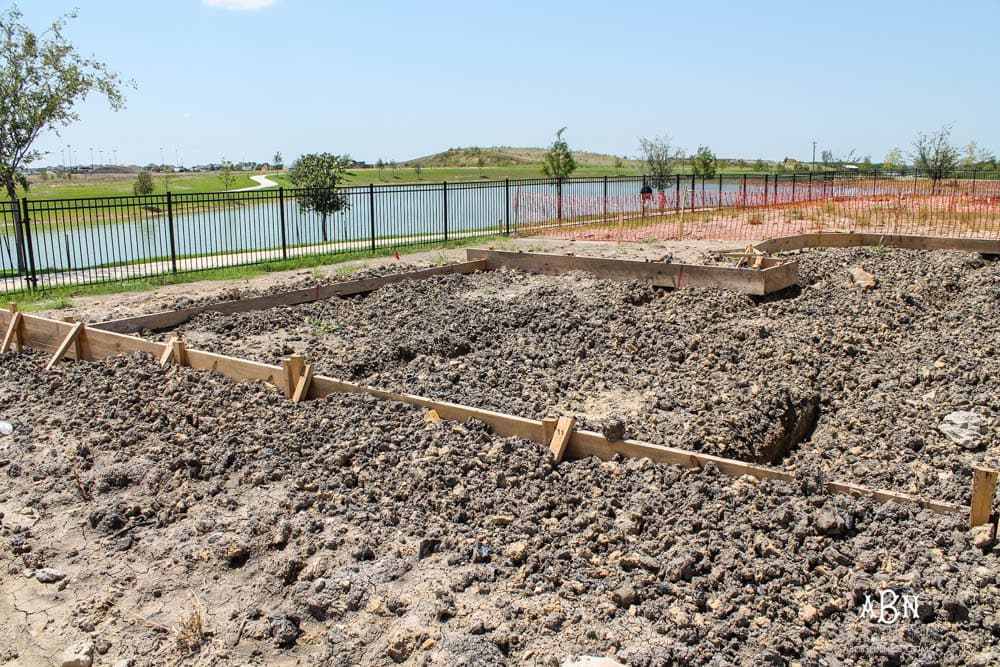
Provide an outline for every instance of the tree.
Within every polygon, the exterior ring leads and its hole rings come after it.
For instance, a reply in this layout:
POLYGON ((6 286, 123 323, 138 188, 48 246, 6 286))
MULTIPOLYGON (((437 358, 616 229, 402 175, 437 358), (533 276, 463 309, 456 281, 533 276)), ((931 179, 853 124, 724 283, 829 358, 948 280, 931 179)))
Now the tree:
POLYGON ((919 133, 913 144, 913 151, 911 155, 916 171, 925 173, 932 181, 932 190, 936 191, 938 182, 954 171, 958 163, 958 152, 950 143, 951 124, 945 124, 937 131, 929 134, 919 133))
POLYGON ((376 166, 379 180, 382 180, 382 171, 385 166, 385 162, 380 158, 376 161, 376 166))
POLYGON ((758 158, 753 165, 753 171, 758 172, 763 172, 767 170, 767 165, 762 159, 758 158))
POLYGON ((616 156, 614 160, 614 167, 616 171, 616 176, 620 176, 623 165, 623 160, 619 157, 616 156))
POLYGON ((322 215, 322 239, 325 243, 328 239, 327 219, 330 214, 348 210, 350 203, 346 195, 336 189, 345 176, 350 163, 350 157, 346 155, 338 156, 325 152, 304 155, 296 160, 288 171, 289 178, 301 191, 296 194, 300 208, 304 211, 314 211, 322 215))
POLYGON ((893 147, 886 155, 882 165, 882 169, 888 171, 896 171, 902 169, 904 166, 904 158, 901 150, 897 147, 893 147))
MULTIPOLYGON (((90 93, 96 92, 104 96, 113 110, 124 108, 123 87, 135 84, 124 82, 103 63, 83 57, 63 34, 64 28, 77 14, 69 13, 57 18, 46 31, 38 34, 21 23, 23 16, 15 4, 0 13, 0 141, 0 181, 11 200, 16 199, 18 185, 27 191, 29 184, 21 168, 43 156, 42 152, 31 147, 41 134, 67 125, 80 118, 73 108, 90 93)), ((15 224, 15 232, 19 270, 24 270, 25 263, 20 224, 15 224)), ((14 221, 19 222, 19 209, 14 205, 14 221)))
POLYGON ((137 196, 151 195, 154 190, 154 184, 150 172, 144 170, 139 173, 133 185, 133 193, 137 196))
POLYGON ((417 180, 421 180, 422 167, 420 163, 414 163, 413 167, 417 180))
POLYGON ((223 158, 218 169, 218 177, 222 182, 225 190, 227 193, 235 183, 238 177, 235 165, 231 162, 223 158))
POLYGON ((561 136, 567 128, 563 127, 556 132, 556 138, 543 158, 543 162, 541 170, 543 175, 548 178, 563 179, 568 177, 578 168, 566 141, 561 136))
POLYGON ((866 155, 863 159, 860 166, 860 171, 873 171, 873 164, 870 155, 866 155))
POLYGON ((835 160, 834 155, 832 151, 828 149, 821 151, 821 160, 824 166, 834 162, 835 160))
POLYGON ((667 188, 670 175, 673 171, 674 161, 683 155, 682 150, 673 148, 670 136, 664 135, 660 137, 648 138, 639 137, 640 149, 645 168, 652 181, 651 186, 662 192, 667 188))
POLYGON ((716 173, 717 165, 717 159, 715 154, 707 147, 703 146, 699 146, 696 153, 692 158, 692 169, 694 174, 709 178, 713 177, 716 173))
POLYGON ((477 159, 477 163, 478 173, 479 177, 482 178, 482 170, 485 163, 484 159, 481 154, 477 159))
POLYGON ((283 161, 283 157, 280 151, 274 154, 273 159, 273 168, 278 170, 282 169, 284 165, 283 161))

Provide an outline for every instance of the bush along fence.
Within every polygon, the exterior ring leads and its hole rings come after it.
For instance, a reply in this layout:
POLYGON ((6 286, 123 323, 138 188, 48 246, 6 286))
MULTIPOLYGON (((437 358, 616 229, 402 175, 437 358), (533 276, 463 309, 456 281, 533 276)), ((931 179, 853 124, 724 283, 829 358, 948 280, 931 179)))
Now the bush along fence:
POLYGON ((517 234, 620 240, 683 238, 753 239, 806 231, 829 231, 841 226, 869 231, 874 222, 897 233, 996 237, 1000 204, 1000 172, 964 172, 936 181, 910 173, 861 173, 848 171, 782 175, 750 174, 707 177, 680 175, 665 177, 635 176, 567 179, 525 179, 476 182, 354 186, 340 189, 348 206, 340 212, 324 215, 300 206, 311 199, 309 190, 280 188, 252 191, 50 200, 20 199, 0 209, 4 232, 0 248, 1 288, 7 293, 65 285, 136 281, 160 275, 272 262, 301 256, 354 253, 435 244, 461 238, 517 234))

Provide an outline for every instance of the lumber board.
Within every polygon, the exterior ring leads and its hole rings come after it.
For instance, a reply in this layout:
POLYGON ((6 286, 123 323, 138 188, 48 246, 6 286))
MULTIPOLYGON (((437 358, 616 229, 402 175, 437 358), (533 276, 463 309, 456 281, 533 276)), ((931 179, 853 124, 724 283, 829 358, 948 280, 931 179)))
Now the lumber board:
POLYGON ((108 321, 93 324, 89 327, 122 334, 135 333, 145 329, 155 331, 173 328, 204 312, 216 312, 231 314, 263 310, 280 306, 297 305, 337 296, 357 295, 373 291, 384 285, 410 280, 419 280, 438 275, 472 273, 485 270, 485 263, 476 261, 429 268, 374 278, 346 281, 325 286, 300 289, 271 295, 235 300, 108 321))
POLYGON ((831 482, 826 485, 827 491, 834 494, 856 496, 870 496, 882 503, 893 501, 899 503, 915 503, 924 508, 940 514, 957 513, 965 513, 969 508, 960 505, 943 501, 923 499, 912 495, 879 489, 874 489, 846 482, 831 482))
POLYGON ((927 250, 954 250, 990 254, 1000 254, 1000 240, 965 238, 843 232, 825 232, 777 237, 755 244, 758 249, 768 253, 786 252, 807 248, 825 247, 830 248, 872 246, 881 246, 904 249, 927 250))
POLYGON ((767 295, 766 273, 773 270, 772 287, 782 288, 789 286, 783 283, 791 276, 797 277, 797 269, 793 274, 777 266, 766 269, 758 269, 680 264, 538 253, 511 252, 472 248, 467 250, 467 258, 485 260, 488 269, 511 268, 548 275, 561 275, 569 271, 584 271, 601 278, 649 282, 655 286, 677 288, 688 286, 728 289, 752 295, 767 295))
POLYGON ((74 345, 84 328, 82 321, 71 325, 71 328, 63 340, 59 344, 50 360, 46 366, 46 370, 51 370, 66 354, 70 347, 74 345))
POLYGON ((23 316, 21 312, 13 312, 6 334, 3 340, 2 347, 0 347, 0 353, 6 353, 10 348, 16 337, 19 338, 19 330, 23 316))
POLYGON ((998 471, 993 470, 979 466, 973 466, 973 473, 972 496, 970 506, 970 528, 985 524, 990 521, 998 476, 998 471))
POLYGON ((786 263, 770 266, 763 270, 765 285, 764 290, 766 294, 771 294, 799 284, 798 262, 788 262, 786 263))
POLYGON ((172 336, 168 341, 163 352, 160 357, 159 362, 162 368, 163 367, 167 366, 173 356, 173 344, 181 339, 176 336, 172 336))

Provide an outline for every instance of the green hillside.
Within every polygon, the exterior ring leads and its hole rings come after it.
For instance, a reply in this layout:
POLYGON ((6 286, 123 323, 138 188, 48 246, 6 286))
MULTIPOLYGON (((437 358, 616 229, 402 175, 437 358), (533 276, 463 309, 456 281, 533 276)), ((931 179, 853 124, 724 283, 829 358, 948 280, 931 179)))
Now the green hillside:
MULTIPOLYGON (((452 148, 432 155, 416 158, 403 163, 406 166, 419 166, 423 168, 499 167, 511 167, 540 165, 547 150, 543 148, 521 147, 467 147, 463 148, 452 148)), ((615 167, 617 156, 589 152, 573 151, 574 158, 580 167, 615 167)), ((624 166, 637 166, 637 161, 621 158, 624 166)))

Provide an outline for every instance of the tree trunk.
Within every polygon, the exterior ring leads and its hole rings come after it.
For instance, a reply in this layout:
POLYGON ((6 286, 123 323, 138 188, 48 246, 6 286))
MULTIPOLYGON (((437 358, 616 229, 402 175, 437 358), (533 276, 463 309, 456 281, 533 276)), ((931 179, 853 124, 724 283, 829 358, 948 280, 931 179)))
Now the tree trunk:
POLYGON ((14 184, 7 182, 5 185, 9 198, 14 230, 16 253, 17 270, 19 274, 27 275, 26 247, 25 246, 24 232, 22 225, 20 208, 14 184))

